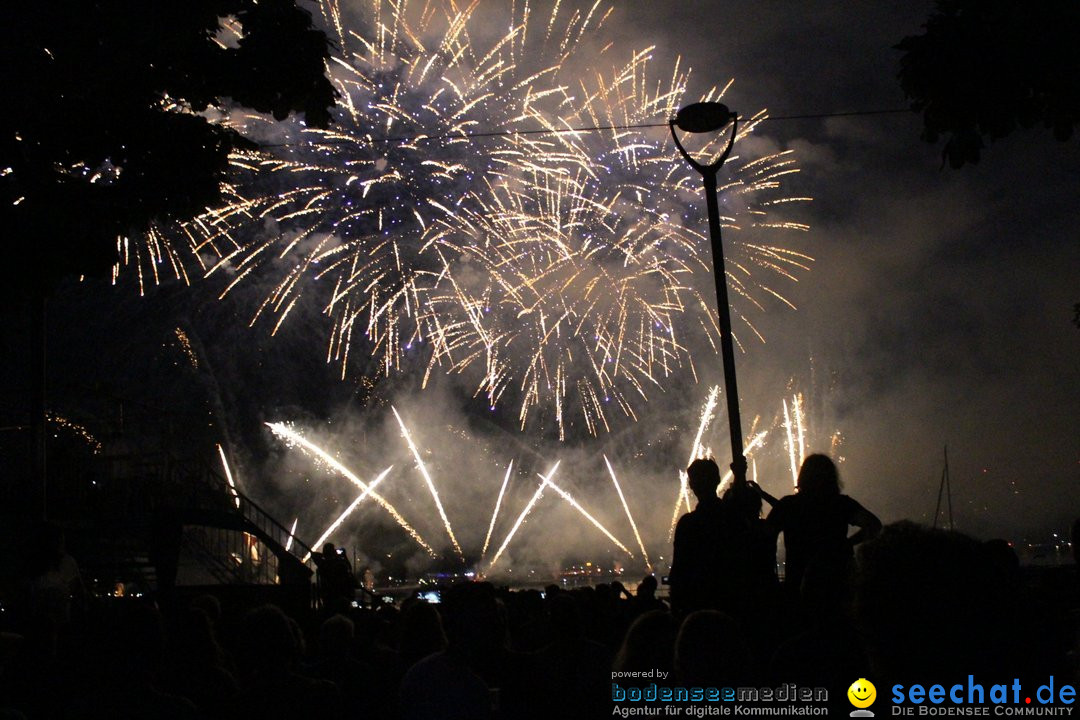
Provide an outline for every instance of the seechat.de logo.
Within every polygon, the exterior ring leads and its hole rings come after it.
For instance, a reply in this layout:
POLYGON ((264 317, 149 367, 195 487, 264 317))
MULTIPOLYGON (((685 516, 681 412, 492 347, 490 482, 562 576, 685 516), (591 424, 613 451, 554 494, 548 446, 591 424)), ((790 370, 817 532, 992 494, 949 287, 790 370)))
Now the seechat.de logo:
POLYGON ((969 674, 966 681, 953 684, 933 684, 928 687, 921 684, 904 685, 898 684, 892 686, 892 716, 929 716, 986 715, 1006 716, 1035 715, 1072 715, 1072 706, 1076 700, 1076 687, 1058 680, 1052 675, 1032 692, 1030 685, 1025 689, 1020 679, 1015 677, 1009 682, 985 685, 969 674))
POLYGON ((866 708, 870 707, 874 702, 876 698, 876 688, 871 682, 864 678, 860 678, 853 683, 848 689, 847 695, 850 703, 857 709, 850 713, 850 717, 874 717, 874 713, 866 708))

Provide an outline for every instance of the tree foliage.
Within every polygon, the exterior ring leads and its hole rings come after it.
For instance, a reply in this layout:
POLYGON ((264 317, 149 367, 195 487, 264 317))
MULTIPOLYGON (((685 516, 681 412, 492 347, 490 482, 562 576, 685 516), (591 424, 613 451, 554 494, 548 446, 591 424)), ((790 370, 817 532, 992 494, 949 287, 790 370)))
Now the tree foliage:
POLYGON ((923 35, 906 37, 896 48, 903 52, 899 80, 915 111, 923 113, 923 139, 934 144, 945 135, 943 158, 954 168, 979 161, 985 138, 1000 139, 1017 129, 1043 124, 1060 142, 1069 140, 1080 117, 1080 7, 1076 0, 938 0, 937 11, 927 21, 923 35))
POLYGON ((17 279, 49 282, 66 273, 91 274, 106 271, 116 259, 117 237, 145 231, 151 224, 189 218, 218 201, 230 151, 247 143, 236 133, 209 120, 202 112, 232 102, 280 118, 301 111, 310 125, 326 126, 335 93, 324 72, 329 49, 325 35, 313 27, 310 14, 290 0, 166 0, 145 3, 132 0, 54 0, 10 4, 0 27, 0 52, 4 67, 0 82, 0 217, 4 231, 5 283, 17 279), (231 48, 216 40, 223 18, 241 25, 243 38, 231 48))

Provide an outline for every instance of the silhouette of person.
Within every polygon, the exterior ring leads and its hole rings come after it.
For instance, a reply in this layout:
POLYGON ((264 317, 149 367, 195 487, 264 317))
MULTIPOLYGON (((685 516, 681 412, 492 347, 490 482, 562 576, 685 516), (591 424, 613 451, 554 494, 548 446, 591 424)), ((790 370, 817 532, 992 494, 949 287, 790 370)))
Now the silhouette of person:
POLYGON ((701 610, 688 615, 680 626, 675 642, 673 666, 676 680, 682 685, 694 687, 722 687, 736 684, 747 685, 759 678, 754 677, 750 646, 741 623, 719 611, 701 610))
POLYGON ((832 460, 824 454, 812 454, 804 460, 797 479, 797 494, 786 496, 777 501, 766 519, 767 524, 774 535, 784 533, 786 552, 785 586, 792 592, 797 592, 807 569, 811 564, 826 564, 845 569, 853 558, 854 546, 879 534, 882 526, 878 518, 853 499, 840 493, 838 470, 832 460), (848 533, 851 525, 860 529, 849 537, 848 533))
POLYGON ((570 593, 559 593, 549 598, 548 606, 550 621, 548 636, 550 643, 535 653, 534 678, 530 680, 532 717, 543 718, 591 719, 608 714, 610 706, 605 699, 605 691, 610 688, 612 658, 609 648, 601 643, 586 637, 586 628, 581 606, 576 597, 570 593))
POLYGON ((50 523, 42 523, 37 529, 37 539, 30 559, 31 591, 31 604, 36 611, 59 627, 71 621, 72 605, 81 602, 84 591, 78 566, 74 558, 66 552, 65 534, 61 528, 50 523))
POLYGON ((860 562, 855 574, 853 607, 860 634, 865 640, 872 677, 880 688, 910 677, 1017 677, 1020 683, 1053 675, 1064 675, 1069 664, 1060 616, 1045 603, 1045 597, 1025 586, 1024 577, 1012 567, 1015 557, 1007 545, 983 543, 957 532, 937 530, 902 521, 887 526, 880 536, 860 549, 860 562))
POLYGON ((279 608, 273 605, 263 605, 248 611, 241 620, 236 643, 241 689, 221 716, 233 718, 303 717, 324 718, 342 717, 342 697, 338 688, 332 681, 307 678, 298 672, 299 661, 303 653, 301 633, 295 623, 279 608))
POLYGON ((398 631, 398 651, 402 666, 406 670, 418 661, 431 654, 445 650, 447 642, 441 618, 435 605, 419 600, 414 600, 403 606, 398 631))
POLYGON ((345 611, 352 600, 356 585, 356 581, 343 548, 337 550, 333 544, 328 542, 321 553, 312 553, 318 572, 318 585, 320 598, 324 606, 334 612, 345 611))
POLYGON ((696 508, 680 518, 675 530, 671 569, 669 575, 672 610, 681 615, 701 609, 714 609, 722 606, 721 595, 725 590, 724 583, 725 570, 729 564, 729 544, 731 532, 726 510, 717 494, 720 477, 719 468, 713 459, 697 459, 687 469, 688 483, 698 500, 696 508))
POLYGON ((664 670, 669 677, 672 670, 675 645, 678 628, 678 624, 672 614, 664 610, 653 610, 641 615, 632 622, 625 635, 612 663, 612 670, 622 672, 664 670))
POLYGON ((719 608, 738 620, 762 619, 769 611, 779 588, 776 573, 776 536, 761 516, 762 498, 767 497, 755 483, 735 481, 726 491, 721 499, 724 512, 725 531, 724 572, 727 579, 719 608))
POLYGON ((655 596, 658 589, 658 582, 654 575, 645 575, 637 587, 636 592, 631 601, 631 608, 634 617, 649 611, 666 609, 664 602, 655 596))
POLYGON ((508 670, 505 655, 501 651, 497 604, 492 587, 479 583, 466 583, 448 588, 443 597, 442 610, 445 614, 447 644, 446 649, 428 655, 413 664, 405 674, 399 688, 401 715, 404 720, 479 720, 492 717, 494 698, 491 688, 505 689, 495 678, 508 670))
POLYGON ((326 619, 319 628, 317 653, 304 671, 307 676, 332 682, 339 690, 345 711, 345 717, 360 717, 369 712, 368 697, 372 690, 373 682, 369 666, 352 655, 355 636, 355 624, 344 615, 338 614, 326 619))

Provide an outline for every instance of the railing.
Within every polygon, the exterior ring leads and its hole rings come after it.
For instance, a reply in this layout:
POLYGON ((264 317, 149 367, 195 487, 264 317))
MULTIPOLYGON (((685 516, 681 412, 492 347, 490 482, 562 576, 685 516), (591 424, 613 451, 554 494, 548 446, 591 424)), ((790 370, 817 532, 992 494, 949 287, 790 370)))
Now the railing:
MULTIPOLYGON (((211 574, 220 584, 240 584, 275 585, 280 583, 278 557, 256 536, 248 532, 227 528, 205 527, 185 527, 181 541, 181 560, 188 556, 197 561, 199 568, 211 574)), ((176 582, 183 584, 180 570, 176 582)))
MULTIPOLYGON (((181 567, 186 553, 197 559, 200 569, 207 572, 221 584, 233 584, 247 581, 238 570, 240 563, 234 563, 230 568, 229 561, 224 559, 232 557, 232 549, 224 546, 222 540, 227 541, 227 537, 223 535, 215 540, 207 537, 209 533, 207 528, 194 528, 185 530, 181 540, 180 561, 181 567)), ((178 571, 178 581, 183 573, 182 566, 178 571)))
POLYGON ((133 512, 147 511, 165 505, 180 505, 192 508, 220 510, 235 510, 267 536, 302 562, 311 555, 311 548, 281 524, 248 496, 230 486, 226 478, 204 460, 193 458, 177 458, 165 453, 155 452, 110 458, 102 464, 102 475, 109 477, 106 482, 125 497, 123 505, 133 512))
POLYGON ((246 519, 257 527, 264 533, 287 550, 302 562, 310 562, 312 550, 295 535, 279 523, 252 500, 236 490, 235 499, 239 504, 239 509, 246 519))
POLYGON ((250 522, 271 539, 303 562, 311 553, 310 547, 268 513, 253 500, 229 484, 227 479, 204 461, 190 459, 182 461, 173 460, 170 465, 169 474, 169 485, 183 485, 192 489, 196 507, 204 507, 196 501, 208 499, 195 489, 200 487, 212 490, 213 507, 221 507, 221 502, 229 502, 250 522))

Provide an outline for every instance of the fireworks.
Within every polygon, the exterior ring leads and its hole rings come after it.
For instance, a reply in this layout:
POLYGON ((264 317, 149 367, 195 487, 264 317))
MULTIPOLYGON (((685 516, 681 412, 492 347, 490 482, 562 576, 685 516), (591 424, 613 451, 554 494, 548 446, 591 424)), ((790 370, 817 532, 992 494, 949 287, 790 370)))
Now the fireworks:
POLYGON ((84 441, 91 450, 92 454, 97 455, 102 452, 102 445, 88 428, 81 424, 71 420, 64 416, 51 412, 46 412, 46 419, 50 422, 69 431, 84 441))
POLYGON ((290 551, 292 545, 294 541, 297 527, 299 521, 299 517, 295 517, 293 522, 287 538, 285 548, 286 552, 290 551))
MULTIPOLYGON (((322 20, 338 49, 329 70, 342 99, 332 127, 326 130, 246 116, 229 118, 232 124, 275 147, 233 156, 235 175, 225 190, 230 201, 184 226, 170 243, 158 232, 147 239, 146 255, 177 265, 178 246, 188 245, 206 276, 228 276, 222 296, 250 287, 271 288, 259 300, 251 322, 272 315, 274 332, 300 302, 315 302, 329 318, 328 357, 346 373, 355 350, 372 356, 383 374, 399 371, 412 353, 427 367, 424 384, 435 371, 463 374, 492 407, 516 406, 520 425, 596 434, 610 428, 615 416, 636 419, 635 406, 675 376, 698 376, 689 348, 714 346, 719 335, 711 303, 712 271, 702 233, 698 183, 673 152, 666 130, 630 126, 664 123, 687 98, 688 71, 677 64, 661 81, 653 77, 649 49, 633 53, 628 61, 590 57, 583 39, 601 33, 606 11, 597 4, 580 13, 555 3, 549 16, 535 19, 528 4, 512 10, 505 35, 490 36, 491 8, 367 0, 347 18, 335 0, 321 2, 322 20), (602 132, 573 131, 582 127, 605 127, 602 132)), ((755 336, 751 315, 782 294, 774 282, 793 282, 811 258, 768 239, 779 230, 805 230, 804 225, 771 215, 779 206, 807 199, 782 196, 781 178, 797 170, 789 153, 775 155, 728 160, 734 176, 722 188, 736 318, 755 336)), ((761 112, 742 123, 736 153, 764 116, 761 112)))
POLYGON ((432 557, 436 557, 436 553, 431 547, 394 507, 381 495, 372 491, 369 485, 363 481, 344 465, 324 450, 283 423, 264 423, 274 434, 290 443, 301 447, 345 477, 367 494, 369 493, 377 503, 385 509, 402 528, 432 557))
POLYGON ((174 332, 181 349, 184 354, 187 358, 192 368, 199 369, 199 363, 198 358, 193 349, 189 338, 182 328, 177 327, 174 332))
POLYGON ((605 454, 604 458, 605 464, 615 487, 640 549, 647 568, 651 573, 652 565, 637 526, 611 464, 605 454))
MULTIPOLYGON (((753 429, 751 429, 752 437, 746 442, 744 452, 745 456, 749 458, 754 451, 763 446, 764 441, 768 434, 768 431, 763 431, 753 434, 753 429)), ((717 491, 720 492, 725 489, 725 485, 731 482, 734 476, 733 472, 730 468, 722 475, 720 484, 717 491)), ((755 463, 753 473, 756 483, 756 460, 755 463)))
MULTIPOLYGON (((805 445, 806 433, 804 415, 804 398, 800 392, 792 396, 790 407, 786 398, 782 400, 782 419, 775 422, 772 428, 781 428, 784 432, 789 466, 793 483, 797 485, 798 468, 805 456, 805 445)), ((691 460, 710 454, 701 446, 701 439, 711 420, 717 399, 718 387, 713 386, 707 399, 699 423, 698 431, 692 447, 691 460)), ((762 448, 771 429, 755 432, 759 418, 755 418, 749 437, 745 444, 744 456, 753 463, 753 479, 757 483, 757 469, 756 462, 752 457, 754 452, 762 448)), ((679 493, 676 499, 667 542, 671 542, 680 513, 680 505, 685 503, 687 511, 691 511, 687 494, 687 479, 685 471, 680 471, 679 493)), ((717 492, 722 492, 727 484, 733 479, 733 473, 729 468, 722 476, 717 492)), ((835 438, 839 436, 838 431, 833 438, 835 450, 835 438)))
POLYGON ((431 494, 448 535, 459 558, 464 560, 464 556, 442 504, 438 492, 414 442, 399 413, 393 407, 391 408, 401 430, 402 436, 406 441, 431 494))
POLYGON ((489 574, 520 527, 542 495, 543 491, 548 487, 558 468, 560 463, 556 462, 547 475, 541 475, 541 481, 532 497, 521 512, 491 561, 488 565, 487 574, 489 574))
MULTIPOLYGON (((646 570, 653 571, 649 548, 671 543, 670 529, 665 543, 666 504, 658 508, 651 500, 645 511, 632 508, 609 456, 605 452, 571 466, 562 473, 582 477, 594 476, 601 457, 615 492, 601 490, 601 483, 577 491, 581 501, 553 480, 561 465, 561 458, 541 475, 526 503, 518 505, 510 486, 519 458, 507 462, 497 494, 491 492, 495 504, 484 534, 475 510, 487 503, 456 504, 455 524, 466 529, 460 545, 437 492, 434 475, 442 480, 441 493, 476 492, 472 477, 489 472, 492 465, 503 466, 499 459, 506 445, 479 442, 468 433, 449 426, 453 434, 440 442, 436 425, 428 425, 424 435, 430 457, 426 462, 400 412, 391 407, 403 445, 389 449, 388 458, 407 450, 423 478, 438 511, 411 506, 428 516, 426 523, 439 516, 458 560, 464 563, 475 562, 478 573, 490 575, 547 491, 553 492, 574 509, 583 522, 574 522, 556 531, 554 537, 567 541, 565 552, 572 553, 586 535, 579 531, 589 523, 630 559, 638 557, 585 506, 616 508, 616 499, 626 517, 646 570), (502 508, 511 504, 521 508, 490 560, 488 552, 502 508), (461 440, 470 444, 463 449, 461 440), (487 457, 472 458, 479 453, 487 457)), ((805 454, 812 428, 807 419, 807 402, 802 392, 783 397, 772 420, 762 424, 760 416, 755 417, 745 441, 745 454, 757 482, 759 459, 783 477, 791 467, 795 469, 805 454), (777 440, 772 454, 764 452, 770 436, 777 440)), ((320 545, 340 526, 368 495, 385 504, 374 488, 391 472, 389 467, 368 484, 359 480, 343 464, 293 430, 280 423, 270 423, 275 434, 310 453, 356 483, 363 491, 327 528, 315 545, 320 545)), ((693 436, 685 435, 691 442, 690 460, 711 454, 707 447, 710 428, 718 403, 719 387, 713 386, 706 395, 693 436)), ((523 559, 549 555, 560 548, 551 546, 550 519, 539 530, 541 539, 524 540, 523 559)), ((389 508, 396 519, 433 558, 435 554, 394 509, 389 508)), ((676 520, 683 509, 686 480, 684 473, 679 478, 675 509, 676 520)), ((729 485, 734 475, 730 469, 721 474, 719 492, 729 485)), ((366 447, 384 447, 386 443, 374 443, 366 447)), ((661 496, 667 489, 658 487, 661 496)), ((556 522, 568 522, 564 516, 556 522)))
MULTIPOLYGON (((325 542, 372 492, 375 487, 387 476, 392 469, 392 466, 382 471, 364 490, 327 528, 314 543, 313 547, 317 548, 322 546, 325 542)), ((301 561, 306 563, 310 558, 310 552, 301 561)))
POLYGON ((634 557, 632 552, 609 531, 599 521, 577 502, 571 494, 558 486, 549 478, 545 484, 554 491, 564 500, 603 534, 614 544, 631 558, 634 557))
MULTIPOLYGON (((447 263, 437 285, 427 292, 439 324, 433 363, 447 357, 454 372, 474 367, 481 378, 478 389, 493 406, 512 388, 523 429, 532 408, 547 408, 562 440, 574 417, 589 435, 609 428, 610 407, 635 420, 634 403, 677 373, 698 377, 689 347, 715 346, 719 333, 709 299, 713 286, 705 238, 694 230, 698 197, 687 171, 672 159, 669 137, 664 132, 626 129, 600 133, 561 133, 548 137, 514 137, 514 166, 491 174, 462 203, 434 221, 425 248, 437 248, 447 263)), ((685 93, 686 76, 678 71, 656 91, 648 73, 648 52, 642 52, 610 79, 574 83, 579 100, 564 99, 555 119, 537 114, 531 120, 553 130, 584 125, 621 126, 642 124, 672 115, 685 93)), ((806 256, 775 247, 740 242, 729 281, 736 294, 760 308, 759 294, 781 295, 755 278, 750 267, 765 268, 793 280, 793 270, 806 268, 806 256)), ((776 188, 777 177, 793 170, 791 157, 783 154, 743 163, 726 190, 729 207, 746 207, 746 225, 757 228, 755 195, 776 188)), ((741 138, 753 130, 757 117, 745 124, 741 138)), ((728 216, 724 224, 736 231, 740 221, 728 216)), ((757 334, 745 312, 737 315, 757 334)))
POLYGON ((508 465, 496 502, 491 519, 480 554, 481 559, 485 556, 495 524, 511 474, 513 466, 513 460, 508 465))
POLYGON ((798 474, 801 463, 805 456, 805 437, 803 425, 802 398, 801 394, 795 394, 792 399, 791 409, 790 413, 787 399, 783 401, 784 428, 786 432, 786 442, 788 450, 793 488, 798 486, 798 474))
MULTIPOLYGON (((598 3, 579 13, 556 1, 542 18, 526 3, 507 8, 442 2, 411 5, 407 0, 359 0, 346 6, 320 0, 320 15, 337 51, 328 69, 342 100, 329 130, 238 114, 225 121, 266 145, 261 151, 235 153, 225 203, 170 234, 151 233, 144 248, 120 247, 143 278, 142 258, 153 257, 147 277, 166 266, 183 276, 186 253, 231 302, 256 296, 251 318, 277 331, 297 307, 316 307, 326 316, 327 361, 370 377, 414 371, 425 388, 436 374, 455 373, 490 409, 513 408, 519 428, 564 439, 604 433, 638 417, 642 403, 679 381, 698 381, 702 362, 712 363, 719 342, 699 178, 676 157, 665 123, 679 107, 697 100, 719 100, 727 88, 688 96, 689 71, 678 63, 658 74, 648 48, 620 58, 610 46, 595 55, 608 11, 598 3)), ((773 303, 787 304, 785 290, 813 261, 785 244, 783 233, 807 228, 783 214, 807 198, 786 196, 781 183, 798 169, 790 152, 755 156, 748 141, 765 117, 763 112, 744 118, 720 189, 737 343, 759 335, 754 317, 773 303)), ((492 568, 546 489, 551 488, 630 556, 631 552, 553 480, 558 463, 546 474, 486 568, 492 568)), ((318 457, 370 494, 431 555, 434 551, 389 503, 334 459, 277 422, 273 431, 318 457)), ((457 557, 465 559, 436 485, 401 416, 393 412, 457 557)), ((718 388, 711 388, 689 459, 706 453, 701 441, 716 407, 718 388)), ((485 558, 513 471, 508 463, 479 557, 485 558)), ((606 465, 646 563, 646 545, 613 470, 606 465)), ((690 503, 685 477, 681 477, 673 521, 690 503)), ((468 530, 456 516, 465 546, 471 548, 468 530)), ((766 437, 752 432, 748 453, 766 437)))
POLYGON ((240 498, 238 492, 237 485, 232 474, 230 466, 227 460, 225 452, 222 446, 218 443, 217 448, 230 492, 233 497, 235 506, 240 509, 240 498))
MULTIPOLYGON (((282 423, 266 423, 276 435, 314 455, 360 487, 363 491, 330 525, 315 543, 317 548, 340 526, 365 498, 371 495, 392 514, 402 528, 409 532, 418 543, 434 556, 430 547, 392 506, 373 490, 387 476, 391 468, 387 468, 370 483, 365 483, 327 452, 282 423)), ((551 489, 610 540, 613 544, 632 558, 634 554, 568 492, 554 483, 552 479, 560 464, 556 463, 547 475, 541 475, 541 484, 518 518, 489 565, 493 566, 546 488, 551 489)), ((464 563, 465 557, 443 507, 434 483, 409 432, 396 408, 391 408, 402 434, 435 502, 438 512, 458 558, 464 563)), ((480 556, 485 554, 510 477, 513 462, 507 468, 480 556)), ((639 543, 641 539, 610 464, 609 470, 639 543)))

